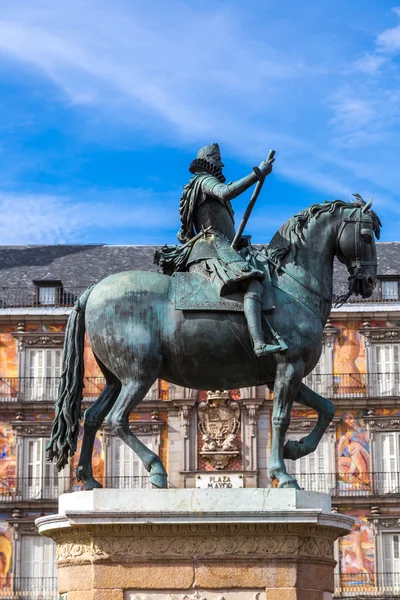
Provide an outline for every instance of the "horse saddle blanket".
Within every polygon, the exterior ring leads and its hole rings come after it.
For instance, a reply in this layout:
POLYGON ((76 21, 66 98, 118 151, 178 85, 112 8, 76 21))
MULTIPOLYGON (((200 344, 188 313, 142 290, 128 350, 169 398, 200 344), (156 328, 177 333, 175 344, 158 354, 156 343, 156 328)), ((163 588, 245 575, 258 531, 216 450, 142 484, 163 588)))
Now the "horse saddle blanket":
MULTIPOLYGON (((177 272, 172 276, 173 284, 174 305, 175 309, 190 311, 199 311, 210 310, 214 311, 243 312, 243 292, 238 292, 228 295, 220 296, 217 286, 210 280, 196 273, 186 272, 177 272)), ((269 277, 269 272, 263 282, 263 311, 267 311, 275 308, 273 287, 269 277)))

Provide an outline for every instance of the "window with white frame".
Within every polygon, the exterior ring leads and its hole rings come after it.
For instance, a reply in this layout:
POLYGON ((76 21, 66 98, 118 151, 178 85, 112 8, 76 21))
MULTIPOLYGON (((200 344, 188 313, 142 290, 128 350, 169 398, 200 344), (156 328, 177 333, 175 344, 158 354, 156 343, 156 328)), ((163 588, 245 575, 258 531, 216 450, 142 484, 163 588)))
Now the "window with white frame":
POLYGON ((383 572, 382 576, 383 580, 381 583, 386 588, 388 592, 393 590, 400 591, 400 533, 384 533, 382 536, 383 572))
POLYGON ((27 400, 36 401, 55 401, 57 395, 59 379, 61 374, 62 350, 57 348, 31 348, 26 350, 26 367, 25 372, 27 376, 25 383, 25 395, 27 400))
MULTIPOLYGON (((289 460, 285 461, 288 471, 291 475, 295 476, 300 486, 309 491, 316 491, 326 493, 330 493, 335 487, 335 476, 333 467, 334 447, 334 440, 332 434, 326 433, 322 438, 317 448, 314 452, 295 461, 289 460)), ((299 440, 307 435, 306 433, 301 433, 297 434, 289 434, 288 439, 299 440)))
POLYGON ((16 581, 16 587, 19 587, 21 591, 29 592, 29 597, 38 598, 44 598, 48 597, 47 592, 56 592, 57 586, 56 579, 57 575, 56 564, 56 544, 51 540, 42 536, 36 535, 24 535, 21 535, 21 558, 20 575, 21 579, 16 581))
POLYGON ((374 367, 376 380, 372 382, 376 395, 392 395, 400 391, 400 344, 394 343, 389 343, 387 344, 373 344, 373 351, 374 367))
POLYGON ((386 280, 381 281, 381 290, 382 300, 399 300, 399 294, 398 281, 386 280))
POLYGON ((24 499, 50 500, 58 498, 60 492, 58 487, 60 482, 55 464, 46 460, 46 449, 49 439, 41 437, 25 437, 23 440, 23 480, 22 491, 24 499))
POLYGON ((157 379, 151 387, 145 396, 143 400, 146 401, 159 400, 159 380, 157 379))
POLYGON ((309 375, 304 378, 304 383, 314 391, 321 394, 325 393, 326 381, 327 376, 324 367, 324 359, 322 354, 317 364, 309 375))
POLYGON ((396 494, 400 493, 400 431, 394 431, 390 432, 383 432, 376 434, 376 444, 378 464, 378 471, 375 475, 377 485, 380 493, 390 494, 391 493, 396 494))
POLYGON ((39 286, 38 289, 38 299, 40 305, 56 305, 57 301, 57 288, 49 286, 39 286))
MULTIPOLYGON (((149 475, 144 466, 142 461, 134 451, 124 442, 118 436, 112 436, 111 441, 111 470, 112 486, 121 489, 144 488, 150 487, 149 480, 149 475)), ((139 439, 148 449, 153 450, 151 437, 147 436, 140 436, 139 439)))

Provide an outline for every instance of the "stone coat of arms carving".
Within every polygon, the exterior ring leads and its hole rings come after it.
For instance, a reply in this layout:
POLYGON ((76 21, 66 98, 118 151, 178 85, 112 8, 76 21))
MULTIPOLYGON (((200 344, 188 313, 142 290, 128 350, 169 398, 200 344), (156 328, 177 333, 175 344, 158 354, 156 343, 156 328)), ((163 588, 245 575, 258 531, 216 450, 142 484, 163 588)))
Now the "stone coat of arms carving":
POLYGON ((208 392, 207 401, 199 404, 197 409, 198 419, 198 427, 202 437, 202 445, 200 454, 206 457, 216 469, 221 469, 225 468, 231 458, 239 453, 237 441, 237 436, 240 429, 240 403, 230 400, 228 391, 217 390, 212 392, 208 392))

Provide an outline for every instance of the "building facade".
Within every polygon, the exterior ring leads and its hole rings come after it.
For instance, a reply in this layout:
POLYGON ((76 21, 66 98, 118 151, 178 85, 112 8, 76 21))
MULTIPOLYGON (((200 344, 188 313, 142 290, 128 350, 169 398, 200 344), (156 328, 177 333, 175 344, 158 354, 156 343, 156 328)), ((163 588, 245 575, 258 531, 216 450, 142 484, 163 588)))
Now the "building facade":
MULTIPOLYGON (((0 446, 0 598, 57 598, 54 543, 37 535, 33 524, 36 517, 57 512, 58 494, 81 489, 74 475, 78 454, 60 474, 46 461, 45 450, 50 432, 60 373, 65 326, 75 298, 89 285, 114 272, 130 269, 153 270, 153 247, 83 246, 0 247, 0 446)), ((304 383, 334 402, 337 414, 315 453, 287 464, 304 489, 330 493, 335 510, 355 517, 353 532, 338 542, 335 597, 396 598, 400 590, 400 243, 379 243, 378 247, 379 279, 374 297, 365 302, 357 298, 332 312, 324 331, 322 359, 304 383)), ((130 418, 131 430, 164 461, 171 487, 210 487, 222 490, 232 487, 271 487, 268 471, 273 394, 265 387, 212 391, 186 389, 158 380, 130 418)), ((129 489, 149 486, 147 474, 136 456, 104 425, 96 437, 93 462, 95 476, 104 486, 129 489)), ((105 383, 86 341, 84 408, 96 399, 105 383)), ((316 423, 316 413, 295 405, 288 435, 297 440, 309 434, 316 423)), ((335 271, 335 292, 340 296, 347 277, 340 267, 335 271)))

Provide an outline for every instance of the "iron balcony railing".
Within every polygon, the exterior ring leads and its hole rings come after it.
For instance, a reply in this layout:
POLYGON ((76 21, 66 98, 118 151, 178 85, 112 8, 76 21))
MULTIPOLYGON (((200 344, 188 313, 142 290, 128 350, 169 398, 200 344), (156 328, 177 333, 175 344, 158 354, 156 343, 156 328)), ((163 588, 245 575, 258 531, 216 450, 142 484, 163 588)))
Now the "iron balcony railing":
POLYGON ((334 473, 296 473, 288 467, 291 473, 297 480, 299 484, 304 490, 325 493, 329 494, 334 497, 375 496, 398 496, 400 493, 400 472, 357 472, 352 473, 341 471, 339 466, 338 472, 334 473))
MULTIPOLYGON (((348 473, 344 472, 330 473, 296 473, 288 464, 288 470, 297 480, 302 489, 329 494, 334 498, 347 497, 374 496, 397 497, 400 493, 400 472, 348 473)), ((55 475, 51 477, 10 477, 0 479, 0 503, 46 501, 56 501, 60 494, 83 489, 83 485, 79 483, 72 477, 63 477, 55 475)), ((104 488, 119 489, 142 489, 151 487, 148 475, 128 476, 116 475, 97 477, 104 488)))
POLYGON ((316 392, 327 398, 335 399, 342 398, 385 397, 400 397, 400 373, 360 373, 329 374, 320 374, 312 373, 303 379, 304 383, 316 392))
MULTIPOLYGON (((57 398, 59 381, 59 377, 20 377, 18 378, 0 377, 0 402, 49 402, 54 403, 57 398)), ((96 399, 104 388, 105 380, 103 377, 84 377, 83 399, 88 401, 92 401, 96 399)), ((161 395, 157 386, 153 386, 144 399, 145 400, 159 400, 161 395)))
MULTIPOLYGON (((85 288, 80 288, 66 289, 59 286, 51 287, 4 287, 0 288, 0 308, 4 308, 61 307, 72 307, 85 288)), ((400 302, 399 294, 394 290, 387 290, 383 289, 378 285, 370 298, 363 298, 360 296, 351 296, 346 302, 351 304, 358 303, 387 303, 400 302)), ((333 305, 337 299, 348 291, 348 283, 337 283, 333 292, 333 305)))
MULTIPOLYGON (((371 303, 399 303, 400 299, 398 289, 390 290, 384 289, 378 284, 374 290, 373 294, 368 298, 364 298, 360 295, 357 296, 353 295, 345 302, 350 304, 371 303)), ((333 293, 333 298, 332 303, 334 306, 335 303, 342 295, 347 293, 348 289, 348 283, 336 284, 333 293)))
POLYGON ((61 307, 72 307, 75 303, 77 299, 83 292, 86 288, 76 288, 67 290, 61 287, 56 286, 47 288, 9 287, 0 288, 0 308, 4 309, 8 308, 61 307))
POLYGON ((398 598, 400 594, 400 571, 389 573, 374 573, 370 572, 356 573, 335 573, 334 588, 334 592, 333 596, 336 598, 389 598, 391 599, 398 598))
POLYGON ((0 577, 0 598, 11 600, 17 599, 22 600, 59 600, 60 596, 57 590, 58 583, 56 577, 28 577, 14 578, 11 574, 5 579, 0 577))
MULTIPOLYGON (((0 503, 6 503, 44 501, 56 501, 61 494, 83 489, 83 485, 71 477, 64 477, 55 475, 51 477, 12 477, 0 479, 0 503)), ((148 476, 123 476, 113 475, 100 478, 100 482, 105 488, 120 489, 141 489, 151 487, 148 476)))

